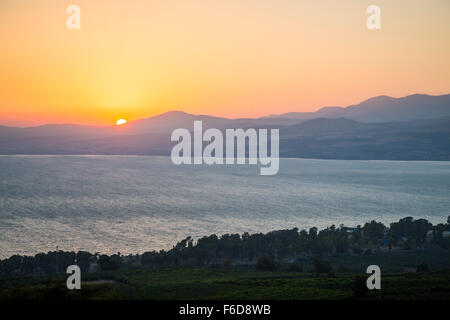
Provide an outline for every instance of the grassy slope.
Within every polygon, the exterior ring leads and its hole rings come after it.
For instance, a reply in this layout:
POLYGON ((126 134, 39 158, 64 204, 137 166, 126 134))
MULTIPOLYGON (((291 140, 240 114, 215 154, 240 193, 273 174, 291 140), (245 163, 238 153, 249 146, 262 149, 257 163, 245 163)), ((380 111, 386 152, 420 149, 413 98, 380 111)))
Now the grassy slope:
POLYGON ((310 260, 302 263, 305 272, 289 272, 286 265, 280 267, 278 272, 256 272, 252 266, 244 267, 235 267, 231 269, 197 268, 186 267, 151 269, 144 267, 136 267, 122 270, 82 275, 83 282, 81 291, 68 291, 65 285, 66 275, 61 275, 51 281, 47 278, 29 278, 2 280, 2 289, 0 289, 0 298, 59 299, 264 299, 350 299, 354 298, 353 284, 356 277, 369 277, 364 271, 369 264, 377 264, 381 266, 382 273, 381 282, 382 290, 369 292, 366 298, 373 299, 450 299, 450 254, 448 250, 427 250, 378 253, 367 256, 341 256, 328 259, 337 273, 329 275, 319 275, 311 272, 310 260), (403 273, 404 268, 412 268, 422 262, 427 263, 431 270, 446 270, 426 273, 403 273), (97 283, 92 280, 114 280, 114 283, 97 283))
MULTIPOLYGON (((2 291, 0 298, 63 299, 350 299, 354 298, 352 289, 353 281, 359 275, 351 274, 320 275, 307 273, 273 272, 253 272, 249 270, 215 270, 204 268, 176 268, 153 270, 142 268, 137 269, 103 273, 91 275, 90 279, 114 279, 118 282, 105 284, 82 284, 82 290, 69 292, 65 287, 64 279, 57 279, 50 285, 41 284, 19 288, 10 288, 2 291)), ((450 271, 439 272, 400 274, 390 274, 382 275, 382 290, 369 292, 367 299, 450 299, 450 271)))

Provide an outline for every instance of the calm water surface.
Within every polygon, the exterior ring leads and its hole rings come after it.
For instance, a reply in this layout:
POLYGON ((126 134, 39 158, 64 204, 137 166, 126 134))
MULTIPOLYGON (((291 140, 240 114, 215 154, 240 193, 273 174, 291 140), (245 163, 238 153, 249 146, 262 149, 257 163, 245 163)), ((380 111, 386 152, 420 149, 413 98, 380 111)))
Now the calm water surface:
POLYGON ((169 158, 138 156, 0 156, 0 259, 15 254, 32 254, 54 250, 56 246, 64 250, 85 250, 104 253, 140 253, 154 249, 168 249, 178 241, 190 235, 196 238, 210 234, 267 232, 272 230, 297 227, 301 229, 315 226, 322 228, 333 224, 355 226, 373 219, 388 223, 405 216, 427 219, 434 223, 444 222, 450 214, 450 162, 345 161, 323 160, 281 159, 279 175, 273 176, 260 176, 258 166, 174 166, 169 158))

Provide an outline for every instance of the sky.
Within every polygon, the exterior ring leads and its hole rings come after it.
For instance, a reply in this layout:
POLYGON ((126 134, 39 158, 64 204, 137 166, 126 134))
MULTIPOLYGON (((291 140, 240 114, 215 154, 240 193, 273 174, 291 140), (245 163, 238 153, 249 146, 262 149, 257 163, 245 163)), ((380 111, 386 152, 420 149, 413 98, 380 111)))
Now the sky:
POLYGON ((307 0, 56 0, 0 0, 0 124, 22 126, 50 123, 72 123, 102 125, 114 124, 118 118, 134 120, 174 110, 233 118, 254 117, 297 111, 314 111, 324 106, 347 106, 377 95, 400 97, 416 93, 437 95, 450 93, 450 1, 446 0, 307 0), (381 8, 381 30, 368 30, 366 8, 373 3, 381 8), (70 15, 65 11, 73 3, 81 8, 81 30, 69 30, 65 24, 70 15))

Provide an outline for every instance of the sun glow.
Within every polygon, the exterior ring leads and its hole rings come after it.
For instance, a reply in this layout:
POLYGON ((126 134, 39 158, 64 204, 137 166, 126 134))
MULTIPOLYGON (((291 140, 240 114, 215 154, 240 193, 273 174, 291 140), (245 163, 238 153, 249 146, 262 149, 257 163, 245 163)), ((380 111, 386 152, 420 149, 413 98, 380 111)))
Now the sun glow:
POLYGON ((11 126, 33 126, 51 123, 72 123, 89 125, 114 126, 119 116, 137 120, 180 109, 191 114, 203 114, 231 118, 251 118, 283 113, 315 111, 324 106, 348 106, 378 95, 400 97, 418 93, 441 95, 449 92, 450 74, 450 47, 448 22, 450 15, 450 1, 441 0, 427 1, 416 0, 376 1, 381 9, 381 30, 367 29, 367 1, 344 0, 300 1, 231 1, 209 0, 187 1, 180 0, 164 1, 129 0, 103 1, 73 0, 81 9, 81 30, 68 30, 66 23, 72 15, 66 13, 69 1, 42 0, 38 1, 0 1, 0 124, 11 126), (408 5, 408 15, 403 11, 408 5))
POLYGON ((116 121, 116 125, 122 125, 127 123, 127 120, 123 119, 120 119, 116 121))

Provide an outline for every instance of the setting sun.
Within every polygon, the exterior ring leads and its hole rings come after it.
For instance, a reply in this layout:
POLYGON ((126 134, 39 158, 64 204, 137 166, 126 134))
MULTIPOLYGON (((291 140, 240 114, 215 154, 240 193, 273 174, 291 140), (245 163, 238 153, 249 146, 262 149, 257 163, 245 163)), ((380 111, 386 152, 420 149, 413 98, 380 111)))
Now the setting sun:
POLYGON ((122 119, 120 119, 116 121, 116 125, 122 125, 128 122, 126 121, 128 120, 122 119))

